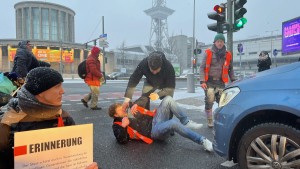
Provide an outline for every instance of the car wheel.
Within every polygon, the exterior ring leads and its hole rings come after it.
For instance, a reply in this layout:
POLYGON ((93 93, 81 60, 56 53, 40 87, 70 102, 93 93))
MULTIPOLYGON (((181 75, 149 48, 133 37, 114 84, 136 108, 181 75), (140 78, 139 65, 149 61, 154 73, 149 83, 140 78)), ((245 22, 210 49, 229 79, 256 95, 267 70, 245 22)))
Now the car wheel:
POLYGON ((240 167, 244 169, 261 169, 265 168, 276 169, 291 168, 296 169, 300 169, 300 131, 290 126, 282 124, 276 123, 265 123, 256 126, 247 131, 243 136, 239 144, 238 149, 238 159, 240 167))

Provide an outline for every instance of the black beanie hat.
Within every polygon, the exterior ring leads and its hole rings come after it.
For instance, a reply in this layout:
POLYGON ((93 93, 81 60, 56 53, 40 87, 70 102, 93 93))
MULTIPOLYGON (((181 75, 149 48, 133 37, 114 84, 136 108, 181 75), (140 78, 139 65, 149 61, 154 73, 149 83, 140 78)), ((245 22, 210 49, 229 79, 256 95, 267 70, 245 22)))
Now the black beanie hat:
POLYGON ((150 53, 148 59, 147 58, 148 62, 148 66, 153 70, 156 70, 162 66, 162 57, 164 57, 164 53, 159 51, 153 51, 155 52, 150 53))
POLYGON ((39 68, 35 68, 30 71, 29 72, 26 78, 24 87, 32 94, 35 95, 37 95, 45 91, 62 82, 63 82, 63 79, 60 73, 55 70, 51 68, 43 67, 37 67, 39 68))

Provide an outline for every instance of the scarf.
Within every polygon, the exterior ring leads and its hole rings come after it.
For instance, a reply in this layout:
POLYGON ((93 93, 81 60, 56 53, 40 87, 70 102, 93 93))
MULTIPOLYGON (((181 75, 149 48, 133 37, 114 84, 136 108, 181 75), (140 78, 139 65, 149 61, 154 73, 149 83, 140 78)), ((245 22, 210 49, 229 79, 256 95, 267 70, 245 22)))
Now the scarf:
POLYGON ((218 62, 221 58, 225 58, 226 50, 225 44, 221 49, 219 49, 214 45, 212 46, 212 50, 215 54, 218 62))
POLYGON ((18 91, 18 104, 20 109, 28 115, 33 117, 35 118, 44 119, 48 119, 60 116, 62 112, 61 105, 59 106, 47 105, 39 102, 34 95, 33 95, 23 87, 22 87, 20 91, 18 91))

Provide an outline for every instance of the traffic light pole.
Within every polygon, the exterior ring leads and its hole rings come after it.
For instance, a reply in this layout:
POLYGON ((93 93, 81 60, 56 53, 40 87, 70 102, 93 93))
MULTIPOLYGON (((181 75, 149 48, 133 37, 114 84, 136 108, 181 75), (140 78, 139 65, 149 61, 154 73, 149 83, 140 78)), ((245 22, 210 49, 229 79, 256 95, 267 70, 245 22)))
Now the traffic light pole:
POLYGON ((232 2, 234 1, 230 0, 227 0, 227 21, 229 25, 229 30, 227 32, 227 50, 229 50, 232 54, 233 56, 233 23, 232 25, 233 21, 233 7, 232 9, 233 5, 232 2))

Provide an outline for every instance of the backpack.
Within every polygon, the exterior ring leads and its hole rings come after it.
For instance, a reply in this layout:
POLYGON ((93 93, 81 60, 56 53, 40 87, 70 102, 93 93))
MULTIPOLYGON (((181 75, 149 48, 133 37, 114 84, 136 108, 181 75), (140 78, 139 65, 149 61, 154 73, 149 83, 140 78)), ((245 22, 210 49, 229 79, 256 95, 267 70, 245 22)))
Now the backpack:
POLYGON ((81 79, 85 79, 86 75, 87 75, 86 66, 86 60, 82 61, 78 66, 78 74, 81 79))

